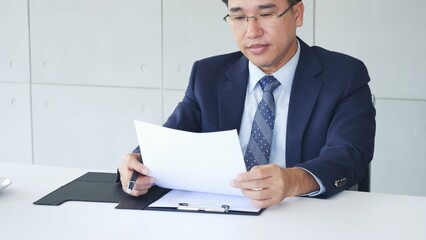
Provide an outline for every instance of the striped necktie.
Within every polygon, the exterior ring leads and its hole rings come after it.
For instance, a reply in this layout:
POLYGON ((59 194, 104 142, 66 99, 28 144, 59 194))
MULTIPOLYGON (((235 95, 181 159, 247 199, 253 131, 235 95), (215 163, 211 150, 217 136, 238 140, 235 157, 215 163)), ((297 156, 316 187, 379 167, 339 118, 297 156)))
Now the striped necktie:
POLYGON ((250 138, 244 157, 247 171, 249 171, 254 166, 267 164, 269 163, 275 119, 275 102, 272 92, 281 84, 273 75, 267 75, 258 81, 263 91, 262 99, 259 103, 257 110, 254 117, 250 138))

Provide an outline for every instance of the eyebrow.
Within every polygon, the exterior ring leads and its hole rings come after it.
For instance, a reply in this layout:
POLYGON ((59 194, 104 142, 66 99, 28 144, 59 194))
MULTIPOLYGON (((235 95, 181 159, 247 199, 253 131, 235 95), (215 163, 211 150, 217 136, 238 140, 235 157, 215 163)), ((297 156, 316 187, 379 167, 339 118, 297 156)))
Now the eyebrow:
POLYGON ((277 7, 276 5, 272 3, 269 3, 264 5, 260 5, 259 4, 258 9, 262 10, 265 9, 277 8, 277 7))
MULTIPOLYGON (((266 4, 257 6, 257 9, 260 10, 276 8, 278 7, 276 5, 272 3, 270 3, 266 4)), ((233 7, 228 10, 233 13, 244 11, 243 10, 243 8, 241 7, 233 7)))

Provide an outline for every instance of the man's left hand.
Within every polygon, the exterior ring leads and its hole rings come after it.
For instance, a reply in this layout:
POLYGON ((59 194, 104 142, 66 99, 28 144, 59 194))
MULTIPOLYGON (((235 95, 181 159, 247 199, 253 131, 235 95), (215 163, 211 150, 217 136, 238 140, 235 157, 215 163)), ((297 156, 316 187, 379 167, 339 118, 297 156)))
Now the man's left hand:
POLYGON ((312 192, 319 189, 319 185, 311 174, 300 168, 281 168, 280 166, 273 164, 264 165, 253 167, 250 171, 239 174, 231 183, 232 186, 236 188, 240 188, 245 196, 249 197, 256 206, 263 208, 269 207, 281 203, 285 198, 312 192))

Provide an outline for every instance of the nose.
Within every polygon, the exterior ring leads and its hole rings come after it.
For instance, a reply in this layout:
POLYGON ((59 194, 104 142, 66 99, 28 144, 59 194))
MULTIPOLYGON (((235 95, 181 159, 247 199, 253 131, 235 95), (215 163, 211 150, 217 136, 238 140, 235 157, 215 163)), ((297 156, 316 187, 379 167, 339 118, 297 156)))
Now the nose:
POLYGON ((247 18, 247 23, 246 37, 249 38, 256 38, 262 35, 263 34, 263 30, 258 21, 255 17, 249 17, 251 18, 247 18))

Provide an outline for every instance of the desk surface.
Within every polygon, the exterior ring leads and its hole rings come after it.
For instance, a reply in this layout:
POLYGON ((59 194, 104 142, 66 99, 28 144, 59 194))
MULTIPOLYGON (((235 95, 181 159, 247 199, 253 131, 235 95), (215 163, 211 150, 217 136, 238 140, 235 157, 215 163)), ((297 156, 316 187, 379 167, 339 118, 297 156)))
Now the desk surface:
POLYGON ((0 193, 0 239, 169 239, 316 239, 426 239, 426 197, 419 197, 345 191, 327 200, 295 197, 287 199, 278 206, 267 209, 259 216, 246 216, 130 210, 119 210, 114 208, 116 204, 104 203, 68 202, 58 206, 37 206, 32 203, 52 191, 87 172, 88 170, 42 166, 0 163, 0 176, 11 178, 14 182, 7 189, 0 193))

